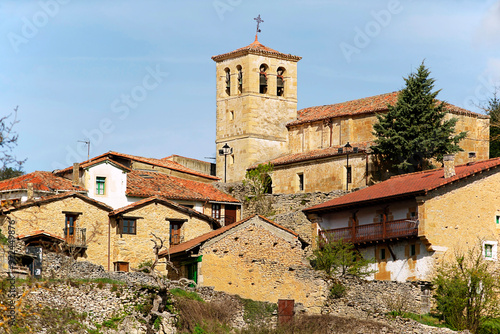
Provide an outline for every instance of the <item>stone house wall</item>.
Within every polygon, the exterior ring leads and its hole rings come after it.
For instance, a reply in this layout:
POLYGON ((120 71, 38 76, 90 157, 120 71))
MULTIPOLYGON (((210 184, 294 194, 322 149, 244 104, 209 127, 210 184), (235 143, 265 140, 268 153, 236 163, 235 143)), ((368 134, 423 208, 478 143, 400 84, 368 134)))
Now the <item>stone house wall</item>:
MULTIPOLYGON (((168 219, 184 219, 187 221, 182 224, 181 231, 181 242, 184 242, 206 233, 210 232, 212 228, 208 222, 198 217, 187 214, 160 203, 151 203, 151 204, 141 207, 123 214, 124 217, 133 217, 137 218, 136 234, 120 234, 117 228, 117 222, 116 218, 112 219, 111 228, 112 238, 111 267, 115 261, 128 262, 131 269, 136 268, 142 262, 154 259, 153 246, 151 232, 162 239, 166 248, 170 247, 170 223, 168 219)), ((113 270, 113 266, 109 269, 113 270)))
POLYGON ((204 286, 213 286, 216 290, 239 295, 245 298, 276 303, 280 299, 294 299, 308 308, 310 312, 319 313, 327 295, 327 285, 318 273, 314 272, 304 258, 300 241, 288 232, 270 225, 260 223, 260 218, 256 217, 242 227, 233 229, 203 245, 200 251, 203 260, 199 265, 199 283, 204 286))
MULTIPOLYGON (((333 190, 342 190, 346 189, 347 176, 346 173, 346 160, 344 155, 328 159, 324 159, 292 164, 284 166, 276 166, 272 174, 273 193, 280 194, 289 194, 309 192, 328 192, 333 190), (300 190, 299 183, 299 174, 303 174, 303 190, 300 190)), ((349 189, 358 188, 366 186, 368 181, 366 172, 368 167, 368 162, 364 153, 349 154, 349 165, 352 171, 351 178, 352 183, 349 183, 349 189)))
MULTIPOLYGON (((76 228, 86 228, 86 240, 88 248, 80 259, 90 261, 104 266, 107 265, 108 223, 108 215, 109 211, 92 204, 77 197, 69 197, 63 199, 38 205, 33 205, 12 212, 7 215, 16 221, 15 229, 16 235, 20 235, 43 229, 45 231, 59 236, 64 237, 65 218, 65 212, 72 212, 81 213, 76 220, 76 228)), ((7 222, 5 219, 0 222, 0 227, 2 231, 7 230, 7 222)))
POLYGON ((439 252, 445 252, 451 256, 458 250, 464 250, 480 244, 483 239, 498 243, 499 238, 500 226, 495 218, 500 215, 500 195, 498 188, 500 181, 500 173, 494 169, 447 186, 432 192, 426 197, 418 198, 419 234, 427 240, 429 246, 439 252))

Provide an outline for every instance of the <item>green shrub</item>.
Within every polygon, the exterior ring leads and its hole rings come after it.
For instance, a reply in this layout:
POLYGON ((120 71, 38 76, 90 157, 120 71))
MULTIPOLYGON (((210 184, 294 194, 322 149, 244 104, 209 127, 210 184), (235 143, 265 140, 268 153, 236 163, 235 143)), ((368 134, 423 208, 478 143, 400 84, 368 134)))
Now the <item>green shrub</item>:
POLYGON ((153 265, 153 264, 152 260, 148 260, 143 262, 138 265, 138 270, 141 272, 147 273, 151 273, 151 269, 153 265))
POLYGON ((440 317, 453 329, 460 330, 468 329, 474 333, 478 333, 483 324, 489 320, 500 316, 500 298, 499 273, 495 267, 495 262, 484 259, 482 251, 482 242, 479 246, 471 249, 465 253, 457 253, 452 261, 445 262, 437 268, 433 282, 435 289, 434 296, 440 317))
POLYGON ((273 313, 277 310, 277 304, 270 303, 266 302, 255 301, 250 299, 246 299, 240 298, 243 305, 244 311, 244 318, 245 322, 249 323, 253 323, 272 317, 273 313))
POLYGON ((178 297, 185 298, 202 302, 204 302, 204 301, 196 292, 192 291, 187 291, 179 288, 175 288, 170 290, 170 293, 174 296, 178 297))
POLYGON ((329 242, 325 242, 322 240, 318 240, 319 247, 313 251, 313 257, 311 260, 311 264, 315 269, 325 271, 326 274, 330 276, 337 275, 343 276, 347 274, 353 275, 359 277, 365 277, 373 273, 375 271, 369 269, 370 264, 374 263, 373 259, 366 259, 357 251, 352 243, 341 240, 329 242))
POLYGON ((340 298, 344 296, 346 292, 346 288, 343 284, 339 282, 335 282, 330 289, 330 297, 335 299, 340 298))
POLYGON ((486 320, 481 324, 479 329, 478 334, 500 334, 500 318, 496 318, 494 319, 490 319, 486 320))

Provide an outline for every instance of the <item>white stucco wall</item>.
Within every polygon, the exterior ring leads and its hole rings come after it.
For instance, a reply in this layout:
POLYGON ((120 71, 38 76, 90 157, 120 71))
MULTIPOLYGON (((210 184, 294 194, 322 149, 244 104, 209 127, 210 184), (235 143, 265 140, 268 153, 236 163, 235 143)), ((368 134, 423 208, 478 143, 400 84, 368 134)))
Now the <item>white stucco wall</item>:
POLYGON ((115 209, 125 206, 131 203, 126 196, 127 176, 125 171, 119 168, 118 168, 107 162, 103 162, 103 163, 92 166, 86 169, 85 178, 85 186, 88 191, 88 196, 91 198, 104 203, 115 209), (96 194, 96 177, 105 177, 105 195, 100 195, 96 194))
MULTIPOLYGON (((415 239, 411 239, 407 240, 403 240, 393 244, 389 244, 389 246, 393 252, 396 258, 395 261, 390 253, 386 254, 387 255, 385 270, 390 272, 390 280, 394 281, 403 282, 407 281, 408 279, 415 280, 429 280, 431 276, 433 268, 434 260, 433 256, 435 252, 429 252, 421 242, 419 245, 419 250, 415 260, 412 259, 406 254, 405 249, 409 243, 415 243, 415 239)), ((376 262, 370 265, 371 269, 379 272, 380 267, 379 262, 381 261, 377 259, 376 251, 380 251, 376 244, 362 249, 361 252, 366 259, 374 259, 376 262)), ((370 280, 375 279, 375 273, 366 278, 370 280)), ((418 239, 416 242, 419 243, 418 239)))

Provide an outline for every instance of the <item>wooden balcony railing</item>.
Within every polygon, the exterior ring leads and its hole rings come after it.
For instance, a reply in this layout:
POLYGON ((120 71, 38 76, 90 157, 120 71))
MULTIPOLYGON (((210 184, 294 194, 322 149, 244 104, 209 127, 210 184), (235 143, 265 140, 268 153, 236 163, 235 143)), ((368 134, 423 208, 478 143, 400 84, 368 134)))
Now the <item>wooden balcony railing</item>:
POLYGON ((397 220, 371 224, 361 225, 350 227, 340 228, 320 231, 320 238, 326 241, 336 241, 340 240, 349 241, 353 243, 358 243, 378 241, 389 239, 409 237, 418 235, 418 220, 400 219, 402 220, 397 220))
POLYGON ((67 245, 77 247, 85 247, 86 245, 86 228, 67 227, 69 228, 63 228, 64 238, 65 240, 67 245))

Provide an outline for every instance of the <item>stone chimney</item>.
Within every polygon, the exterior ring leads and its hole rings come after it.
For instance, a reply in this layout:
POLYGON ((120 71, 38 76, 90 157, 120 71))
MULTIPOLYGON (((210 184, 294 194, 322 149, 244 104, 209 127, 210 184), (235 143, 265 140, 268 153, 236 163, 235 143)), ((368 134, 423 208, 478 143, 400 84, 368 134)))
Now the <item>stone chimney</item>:
POLYGON ((72 183, 73 186, 79 186, 79 163, 74 163, 73 166, 72 183))
POLYGON ((454 160, 454 155, 452 154, 446 154, 448 155, 444 155, 443 159, 444 163, 444 178, 449 178, 456 175, 455 171, 454 160))
POLYGON ((27 198, 28 202, 29 200, 33 200, 34 196, 34 192, 33 183, 29 182, 31 183, 27 183, 27 198))

